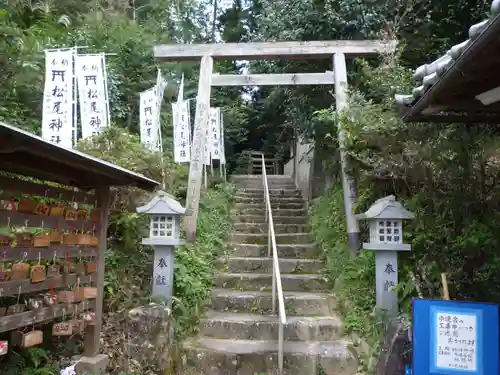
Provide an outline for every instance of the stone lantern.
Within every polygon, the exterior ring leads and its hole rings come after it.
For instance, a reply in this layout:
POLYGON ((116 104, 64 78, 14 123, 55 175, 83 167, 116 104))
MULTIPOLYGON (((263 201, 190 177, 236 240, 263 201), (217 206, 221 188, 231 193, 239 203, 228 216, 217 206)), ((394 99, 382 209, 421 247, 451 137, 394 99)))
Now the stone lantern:
POLYGON ((141 244, 153 246, 155 253, 154 257, 152 297, 157 300, 164 300, 170 308, 172 303, 173 284, 174 248, 184 243, 180 238, 180 218, 186 211, 176 199, 163 191, 158 191, 156 195, 150 202, 143 206, 137 208, 137 213, 143 213, 149 216, 150 221, 149 226, 149 237, 143 239, 141 244))
POLYGON ((415 215, 407 210, 392 195, 378 200, 364 213, 356 215, 357 220, 367 220, 370 232, 370 238, 368 243, 363 243, 363 250, 369 250, 376 251, 376 299, 377 307, 381 309, 386 310, 391 314, 398 313, 398 305, 397 294, 393 292, 393 288, 398 284, 398 274, 397 251, 411 251, 411 244, 403 244, 403 220, 413 219, 415 215))

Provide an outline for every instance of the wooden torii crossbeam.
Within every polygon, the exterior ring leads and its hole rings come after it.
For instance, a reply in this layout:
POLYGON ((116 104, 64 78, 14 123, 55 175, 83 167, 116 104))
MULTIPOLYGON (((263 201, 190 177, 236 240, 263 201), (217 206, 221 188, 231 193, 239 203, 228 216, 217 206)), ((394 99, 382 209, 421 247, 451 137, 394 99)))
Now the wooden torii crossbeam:
MULTIPOLYGON (((370 40, 338 40, 334 41, 282 42, 207 44, 187 44, 159 45, 154 48, 155 57, 165 61, 184 61, 201 60, 201 64, 196 109, 186 207, 189 215, 185 218, 185 227, 187 240, 192 243, 196 237, 196 228, 202 181, 205 131, 209 121, 210 95, 212 86, 250 86, 273 85, 335 85, 336 103, 337 112, 344 110, 347 104, 347 85, 346 58, 363 56, 367 57, 394 50, 396 43, 392 41, 370 40), (333 71, 321 73, 223 75, 213 73, 213 60, 269 60, 320 59, 329 58, 333 59, 333 71)), ((350 248, 359 249, 359 228, 353 210, 355 199, 355 186, 353 181, 346 173, 344 153, 341 146, 341 152, 344 198, 350 248)), ((344 133, 339 123, 339 142, 343 139, 344 133)))

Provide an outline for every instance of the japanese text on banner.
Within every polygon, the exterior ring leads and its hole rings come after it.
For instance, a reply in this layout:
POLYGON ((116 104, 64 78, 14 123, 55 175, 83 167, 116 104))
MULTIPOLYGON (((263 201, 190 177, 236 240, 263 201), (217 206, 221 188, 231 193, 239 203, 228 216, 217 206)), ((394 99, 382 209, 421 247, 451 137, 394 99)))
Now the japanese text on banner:
POLYGON ((220 163, 222 164, 226 164, 225 154, 224 135, 224 130, 223 113, 221 113, 220 118, 220 163))
POLYGON ((220 108, 211 108, 210 111, 209 130, 209 134, 210 150, 211 160, 219 160, 221 152, 220 131, 220 108))
POLYGON ((141 143, 147 148, 151 150, 157 151, 159 150, 158 117, 157 113, 158 109, 157 98, 157 91, 156 86, 140 94, 140 131, 141 143))
POLYGON ((161 109, 163 101, 164 93, 168 83, 167 82, 162 76, 160 70, 158 70, 158 74, 156 87, 157 103, 157 113, 158 135, 158 146, 161 152, 163 149, 162 141, 161 126, 161 109))
POLYGON ((87 55, 77 55, 75 58, 75 70, 77 78, 79 95, 81 125, 82 129, 82 138, 86 138, 100 133, 102 129, 108 127, 109 112, 104 71, 105 67, 104 54, 89 54, 87 55))
POLYGON ((191 154, 190 118, 189 113, 189 101, 179 101, 172 104, 173 125, 174 133, 174 158, 175 162, 190 162, 191 154))
POLYGON ((67 50, 46 51, 46 70, 43 103, 42 128, 42 138, 68 148, 72 148, 72 134, 74 125, 73 108, 73 72, 73 63, 76 49, 65 49, 67 50))

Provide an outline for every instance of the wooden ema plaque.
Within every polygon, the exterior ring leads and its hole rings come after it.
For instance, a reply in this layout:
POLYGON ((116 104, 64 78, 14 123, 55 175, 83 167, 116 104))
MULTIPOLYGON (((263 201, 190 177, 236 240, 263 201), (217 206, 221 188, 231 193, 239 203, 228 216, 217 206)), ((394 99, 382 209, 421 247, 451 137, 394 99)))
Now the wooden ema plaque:
POLYGON ((73 209, 66 208, 68 209, 65 210, 64 217, 67 221, 68 220, 74 221, 77 220, 78 216, 77 210, 73 209))
POLYGON ((34 211, 34 214, 38 215, 42 215, 46 216, 48 215, 50 211, 50 207, 46 204, 37 204, 34 211))
POLYGON ((87 263, 86 266, 86 271, 87 275, 89 275, 97 272, 97 264, 95 263, 87 263))
POLYGON ((64 216, 65 207, 63 206, 51 206, 49 212, 49 216, 64 216))
POLYGON ((58 322, 60 323, 55 323, 52 328, 52 334, 55 336, 71 336, 73 333, 73 326, 72 322, 58 322))
POLYGON ((84 276, 86 275, 86 271, 85 264, 82 262, 80 262, 75 265, 75 272, 77 276, 84 276))
POLYGON ((89 214, 88 210, 84 209, 78 209, 77 214, 77 219, 83 221, 88 220, 89 214))
POLYGON ((33 199, 29 198, 24 198, 20 200, 18 204, 18 211, 22 213, 32 213, 36 210, 37 204, 33 199))
POLYGON ((46 280, 46 271, 45 266, 41 265, 34 265, 36 266, 32 266, 30 278, 32 283, 36 283, 41 282, 46 280))
POLYGON ((75 297, 75 302, 80 302, 84 300, 97 298, 97 288, 91 287, 78 287, 73 289, 73 290, 75 297))
POLYGON ((0 341, 0 356, 6 355, 8 352, 8 341, 0 341))
POLYGON ((51 242, 51 235, 49 234, 42 234, 38 235, 35 235, 33 238, 33 247, 49 247, 51 242))
POLYGON ((101 210, 97 208, 95 208, 91 210, 90 216, 90 220, 93 222, 100 222, 101 212, 101 210))
POLYGON ((28 278, 28 276, 30 265, 27 263, 17 263, 12 266, 12 270, 10 280, 24 280, 28 278))
POLYGON ((75 293, 72 291, 60 291, 57 296, 58 302, 68 304, 74 303, 75 301, 75 293))
POLYGON ((41 344, 43 341, 43 332, 39 330, 35 330, 30 332, 24 333, 20 331, 13 331, 11 337, 11 341, 13 345, 22 348, 26 348, 35 346, 41 344))
POLYGON ((60 275, 60 268, 62 268, 58 265, 49 265, 47 269, 47 278, 52 278, 59 277, 60 275))

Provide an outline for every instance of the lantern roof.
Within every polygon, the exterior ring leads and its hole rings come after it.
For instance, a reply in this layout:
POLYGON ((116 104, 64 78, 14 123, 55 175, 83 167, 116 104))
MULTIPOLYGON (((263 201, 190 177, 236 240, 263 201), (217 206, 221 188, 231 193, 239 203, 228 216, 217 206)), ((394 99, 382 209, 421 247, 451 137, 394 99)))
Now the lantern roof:
POLYGON ((372 219, 395 219, 397 220, 412 219, 416 216, 413 213, 407 210, 396 200, 394 194, 386 197, 379 199, 364 213, 356 215, 357 220, 372 219))
POLYGON ((144 205, 136 208, 138 213, 153 214, 164 214, 169 215, 173 214, 177 215, 181 215, 185 214, 186 210, 173 196, 161 190, 156 193, 156 194, 152 200, 148 203, 144 205))

